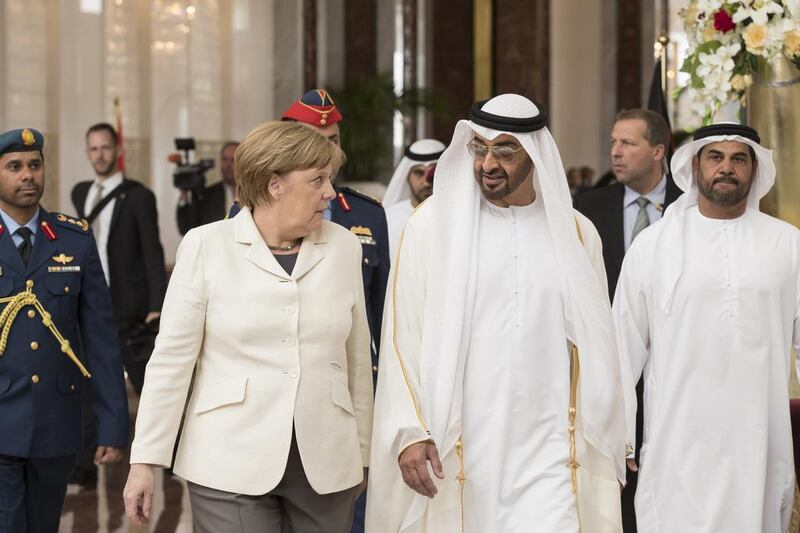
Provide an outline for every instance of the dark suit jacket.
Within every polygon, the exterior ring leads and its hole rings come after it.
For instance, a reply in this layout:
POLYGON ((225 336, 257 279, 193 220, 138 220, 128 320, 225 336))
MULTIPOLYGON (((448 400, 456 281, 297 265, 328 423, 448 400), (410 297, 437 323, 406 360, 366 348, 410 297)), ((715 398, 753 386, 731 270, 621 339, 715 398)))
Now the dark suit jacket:
MULTIPOLYGON (((609 186, 593 189, 577 195, 574 200, 574 207, 589 219, 595 226, 602 240, 604 262, 607 275, 610 298, 613 299, 625 252, 624 243, 623 215, 624 185, 619 182, 609 186)), ((683 193, 668 176, 664 208, 676 200, 683 193)))
POLYGON ((199 195, 192 191, 192 201, 184 205, 178 205, 176 209, 176 216, 178 229, 181 235, 185 235, 189 230, 195 227, 224 219, 226 215, 225 206, 225 186, 222 181, 205 188, 199 195))
POLYGON ((4 227, 0 232, 0 297, 10 297, 26 291, 27 283, 62 335, 91 374, 91 379, 84 378, 77 367, 61 350, 61 343, 44 324, 41 313, 29 305, 23 306, 12 322, 5 350, 0 360, 0 454, 21 457, 53 458, 74 454, 82 448, 81 395, 91 390, 91 406, 97 421, 97 441, 100 445, 126 448, 128 443, 128 412, 123 369, 109 295, 94 239, 88 226, 59 213, 49 213, 40 207, 39 224, 29 262, 25 265, 8 231, 4 227))
MULTIPOLYGON (((136 322, 143 321, 148 312, 161 310, 166 288, 166 275, 163 249, 160 242, 155 195, 141 183, 125 178, 125 182, 131 182, 131 187, 115 199, 107 247, 110 289, 117 328, 124 329, 136 322)), ((72 191, 72 202, 79 216, 85 217, 84 204, 93 181, 85 181, 77 184, 72 191)))

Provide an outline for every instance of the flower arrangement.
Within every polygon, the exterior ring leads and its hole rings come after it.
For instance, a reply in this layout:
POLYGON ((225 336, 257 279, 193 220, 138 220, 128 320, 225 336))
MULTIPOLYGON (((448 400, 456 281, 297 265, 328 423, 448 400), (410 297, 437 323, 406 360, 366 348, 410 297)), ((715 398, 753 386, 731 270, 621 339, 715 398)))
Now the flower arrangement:
POLYGON ((735 100, 742 101, 747 88, 752 84, 758 57, 774 63, 784 55, 800 69, 800 0, 690 0, 687 6, 680 12, 690 46, 689 54, 680 70, 690 75, 689 90, 692 97, 692 110, 703 118, 707 124, 722 104, 735 100))

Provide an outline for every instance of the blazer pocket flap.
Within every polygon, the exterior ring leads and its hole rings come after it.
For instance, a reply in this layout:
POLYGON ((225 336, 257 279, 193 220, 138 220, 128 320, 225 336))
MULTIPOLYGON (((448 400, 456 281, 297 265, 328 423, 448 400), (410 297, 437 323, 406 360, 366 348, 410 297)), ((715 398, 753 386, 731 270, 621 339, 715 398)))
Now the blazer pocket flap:
POLYGON ((193 409, 194 414, 204 413, 223 406, 240 403, 244 401, 248 378, 235 378, 220 382, 212 383, 200 388, 197 392, 200 395, 193 409))
POLYGON ((355 414, 351 396, 348 387, 333 377, 332 382, 332 402, 337 405, 347 412, 354 416, 355 414))

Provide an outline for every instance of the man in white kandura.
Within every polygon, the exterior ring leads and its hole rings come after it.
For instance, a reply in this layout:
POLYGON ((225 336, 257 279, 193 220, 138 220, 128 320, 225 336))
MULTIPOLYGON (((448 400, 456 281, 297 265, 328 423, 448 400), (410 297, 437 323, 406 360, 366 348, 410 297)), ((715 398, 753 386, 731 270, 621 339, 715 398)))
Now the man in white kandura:
POLYGON ((800 309, 800 232, 793 226, 759 212, 759 200, 772 188, 776 175, 771 151, 762 147, 755 129, 735 124, 717 124, 698 129, 692 142, 678 149, 672 160, 673 178, 685 193, 668 210, 663 219, 641 233, 626 254, 613 306, 626 388, 626 411, 629 439, 634 438, 636 406, 633 385, 644 371, 644 436, 636 501, 638 532, 721 533, 771 533, 787 531, 793 502, 794 474, 788 391, 792 345, 800 347, 798 320, 800 309))
POLYGON ((625 432, 621 380, 599 237, 589 221, 573 210, 560 155, 546 125, 546 117, 529 99, 508 93, 473 105, 469 119, 458 122, 452 141, 437 165, 433 196, 414 212, 404 230, 387 300, 374 421, 366 531, 385 533, 531 533, 620 532, 619 479, 624 479, 625 432), (571 422, 569 404, 575 404, 578 420, 571 422), (579 350, 580 366, 573 364, 574 344, 579 350))
POLYGON ((430 139, 421 139, 407 147, 404 156, 398 164, 388 185, 382 201, 386 214, 388 228, 390 252, 393 261, 398 249, 400 237, 405 224, 415 208, 432 194, 433 188, 433 174, 437 161, 445 149, 445 145, 438 140, 430 139))

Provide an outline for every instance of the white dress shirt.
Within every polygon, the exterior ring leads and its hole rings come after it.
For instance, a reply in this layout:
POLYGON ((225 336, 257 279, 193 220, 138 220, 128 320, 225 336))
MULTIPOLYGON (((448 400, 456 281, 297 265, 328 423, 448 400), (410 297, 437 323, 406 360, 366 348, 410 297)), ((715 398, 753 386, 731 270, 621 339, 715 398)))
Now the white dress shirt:
MULTIPOLYGON (((97 243, 98 251, 102 267, 106 278, 106 282, 110 284, 109 273, 107 248, 109 232, 116 198, 107 204, 98 215, 93 227, 97 228, 95 236, 97 243)), ((113 175, 103 180, 95 178, 86 198, 84 206, 84 212, 87 216, 91 211, 98 193, 98 184, 103 186, 102 192, 103 198, 123 182, 123 176, 121 172, 118 172, 113 175)))
POLYGON ((632 241, 632 234, 640 208, 635 201, 642 195, 650 201, 646 208, 648 216, 651 224, 655 222, 661 218, 663 214, 666 195, 666 176, 662 176, 661 180, 655 188, 644 196, 630 188, 626 184, 625 188, 623 204, 623 220, 624 242, 625 250, 627 251, 632 241))

